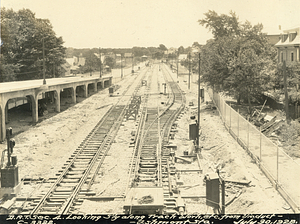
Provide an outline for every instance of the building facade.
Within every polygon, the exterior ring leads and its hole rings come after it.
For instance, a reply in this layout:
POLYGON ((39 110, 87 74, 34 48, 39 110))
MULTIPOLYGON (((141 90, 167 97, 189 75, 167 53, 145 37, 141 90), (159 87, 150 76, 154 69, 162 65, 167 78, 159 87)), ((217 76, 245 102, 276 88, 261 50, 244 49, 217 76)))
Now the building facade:
POLYGON ((296 28, 285 30, 283 32, 280 36, 280 40, 275 44, 275 48, 276 46, 278 50, 278 62, 281 62, 286 61, 287 64, 300 61, 300 49, 299 51, 300 43, 300 27, 296 27, 296 28))

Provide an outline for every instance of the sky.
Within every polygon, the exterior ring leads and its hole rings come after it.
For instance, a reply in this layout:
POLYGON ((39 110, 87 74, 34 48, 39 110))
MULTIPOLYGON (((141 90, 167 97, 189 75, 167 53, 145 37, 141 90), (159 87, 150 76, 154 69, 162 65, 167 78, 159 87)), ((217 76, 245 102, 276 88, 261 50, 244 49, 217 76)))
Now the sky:
POLYGON ((204 14, 210 10, 214 10, 219 14, 225 14, 229 15, 230 11, 235 12, 241 22, 249 21, 253 25, 260 23, 265 27, 263 31, 269 34, 279 34, 284 30, 295 27, 300 26, 300 0, 84 0, 0 0, 2 7, 16 11, 23 8, 29 9, 36 14, 36 18, 49 19, 57 36, 62 36, 65 47, 84 48, 132 48, 133 46, 146 47, 157 47, 162 43, 168 48, 173 47, 177 48, 180 46, 186 47, 190 46, 195 42, 205 44, 207 40, 213 38, 209 30, 199 24, 198 20, 205 18, 204 14))

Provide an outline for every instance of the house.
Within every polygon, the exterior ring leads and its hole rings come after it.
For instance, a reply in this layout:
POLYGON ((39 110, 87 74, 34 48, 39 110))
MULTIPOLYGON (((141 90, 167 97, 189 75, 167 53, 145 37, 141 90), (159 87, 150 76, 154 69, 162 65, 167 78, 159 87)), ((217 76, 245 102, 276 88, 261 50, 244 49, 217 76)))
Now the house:
POLYGON ((97 54, 99 53, 94 53, 94 54, 99 60, 101 54, 101 62, 103 63, 105 59, 105 55, 103 53, 97 54))
POLYGON ((169 48, 166 52, 165 50, 164 54, 175 54, 177 52, 177 48, 174 48, 173 47, 169 48))
POLYGON ((268 41, 271 45, 275 46, 276 42, 277 44, 280 39, 280 34, 267 34, 266 36, 268 40, 268 41))
POLYGON ((78 62, 77 66, 80 66, 78 67, 83 66, 85 65, 85 58, 81 56, 83 55, 81 53, 80 56, 78 58, 78 62))
POLYGON ((144 55, 140 58, 142 58, 142 61, 146 61, 148 57, 149 56, 144 55))
POLYGON ((66 61, 65 63, 61 65, 62 71, 62 77, 69 76, 70 76, 71 72, 71 67, 73 66, 66 61))
POLYGON ((187 58, 187 54, 181 54, 178 56, 178 60, 181 61, 188 59, 187 58))
POLYGON ((278 50, 278 62, 281 62, 286 61, 286 63, 299 62, 300 58, 300 53, 299 49, 300 43, 300 26, 295 28, 284 30, 283 32, 280 36, 280 40, 275 44, 275 46, 278 50))
POLYGON ((67 62, 70 66, 70 68, 67 67, 69 66, 64 66, 69 69, 70 69, 70 74, 78 74, 79 72, 79 67, 85 64, 85 58, 81 57, 77 57, 75 56, 71 58, 66 58, 66 64, 67 62))
POLYGON ((115 54, 116 65, 121 65, 121 61, 122 57, 121 54, 115 54))

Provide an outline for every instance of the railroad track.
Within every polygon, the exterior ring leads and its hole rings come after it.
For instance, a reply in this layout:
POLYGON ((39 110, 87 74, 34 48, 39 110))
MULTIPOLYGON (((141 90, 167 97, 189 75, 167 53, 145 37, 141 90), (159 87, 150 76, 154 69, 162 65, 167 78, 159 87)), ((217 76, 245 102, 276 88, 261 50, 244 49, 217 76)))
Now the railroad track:
POLYGON ((184 109, 185 99, 180 89, 169 73, 164 64, 163 64, 158 67, 162 69, 165 81, 171 91, 168 93, 172 96, 167 108, 161 111, 160 106, 154 107, 145 103, 142 113, 139 128, 139 138, 137 142, 135 154, 134 158, 136 162, 132 162, 130 183, 131 191, 128 190, 124 208, 126 213, 152 212, 161 213, 176 213, 177 204, 176 199, 172 196, 171 179, 171 175, 175 174, 172 170, 170 163, 169 165, 170 150, 167 146, 169 142, 170 131, 175 120, 179 113, 184 109), (154 205, 152 207, 139 205, 141 201, 134 204, 133 198, 146 192, 151 192, 153 188, 156 194, 161 191, 163 198, 163 206, 159 204, 155 198, 153 200, 154 205), (148 208, 147 212, 145 208, 148 208))
MULTIPOLYGON (((134 79, 132 83, 124 91, 117 104, 112 106, 109 110, 82 142, 66 162, 55 178, 48 179, 42 183, 44 191, 43 191, 42 195, 37 195, 33 201, 25 203, 22 209, 22 213, 27 214, 68 214, 73 212, 82 204, 84 196, 93 194, 90 190, 92 184, 100 169, 113 141, 126 114, 128 115, 129 105, 133 98, 129 98, 128 102, 124 104, 124 98, 128 97, 126 94, 131 86, 136 82, 136 87, 132 94, 135 95, 142 84, 137 84, 140 79, 134 79)), ((149 69, 147 69, 142 77, 143 78, 145 76, 149 69)))

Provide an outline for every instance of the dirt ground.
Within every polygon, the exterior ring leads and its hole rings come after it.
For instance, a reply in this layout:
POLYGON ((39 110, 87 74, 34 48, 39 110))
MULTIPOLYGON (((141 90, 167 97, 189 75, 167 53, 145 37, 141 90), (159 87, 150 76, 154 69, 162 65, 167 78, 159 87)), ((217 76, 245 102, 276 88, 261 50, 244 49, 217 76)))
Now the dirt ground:
MULTIPOLYGON (((12 127, 16 144, 14 152, 18 159, 19 173, 19 178, 44 179, 53 177, 94 126, 108 110, 113 103, 117 102, 118 97, 108 97, 108 89, 105 89, 85 99, 79 98, 77 104, 69 104, 70 100, 62 103, 62 112, 58 113, 54 112, 54 105, 48 105, 48 114, 39 119, 37 124, 31 123, 30 111, 18 109, 9 111, 10 121, 7 125, 12 127)), ((251 181, 248 186, 233 184, 226 184, 226 202, 230 202, 231 199, 235 198, 226 208, 226 213, 236 214, 241 213, 294 213, 243 149, 235 141, 226 130, 216 110, 206 110, 206 105, 201 103, 201 146, 204 146, 200 158, 203 174, 188 172, 181 173, 179 178, 183 183, 181 195, 205 195, 205 187, 203 183, 204 175, 213 172, 219 168, 222 177, 241 181, 251 181)), ((94 189, 98 195, 106 191, 107 195, 122 194, 123 189, 117 187, 118 183, 123 184, 124 172, 119 172, 126 169, 131 157, 122 158, 123 153, 117 154, 118 149, 123 151, 128 156, 131 152, 128 146, 130 129, 136 125, 131 122, 127 122, 121 127, 110 155, 109 160, 102 175, 110 175, 119 173, 108 182, 101 182, 101 175, 99 181, 104 184, 94 189), (124 160, 124 164, 118 166, 118 161, 124 160)), ((181 87, 186 94, 187 106, 185 111, 178 120, 177 132, 172 143, 176 144, 178 148, 176 154, 181 156, 185 150, 189 150, 188 130, 191 115, 195 115, 195 107, 187 105, 190 101, 197 105, 197 87, 193 82, 190 91, 187 87, 186 77, 182 76, 178 80, 181 87)), ((121 201, 116 200, 111 203, 88 201, 83 204, 92 213, 121 213, 121 201)), ((188 213, 212 213, 211 208, 205 205, 205 198, 188 198, 184 199, 188 213)), ((199 166, 196 160, 189 164, 176 163, 177 169, 193 169, 199 166)), ((136 76, 127 75, 120 83, 120 93, 136 76)), ((23 194, 30 195, 29 191, 38 186, 34 183, 29 185, 22 185, 23 194)), ((5 142, 0 145, 0 152, 6 148, 5 142)), ((208 94, 205 94, 205 101, 210 101, 208 94)))

